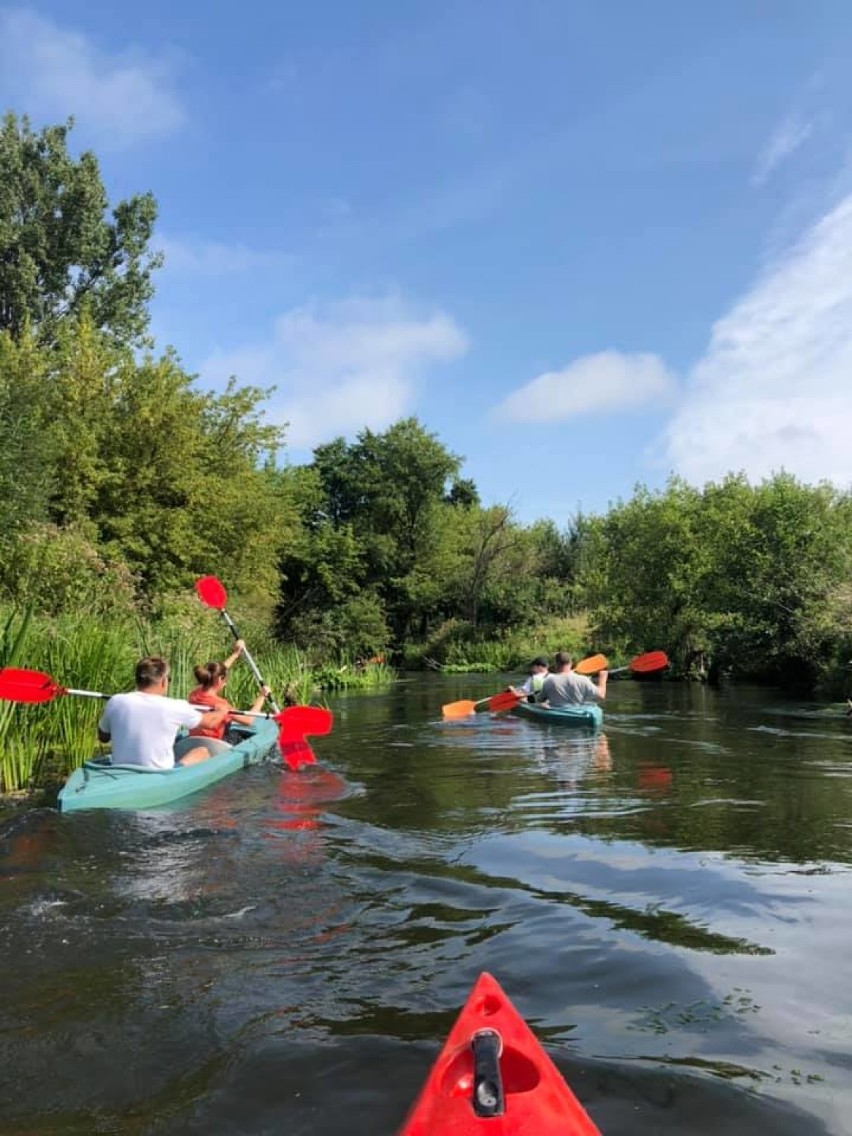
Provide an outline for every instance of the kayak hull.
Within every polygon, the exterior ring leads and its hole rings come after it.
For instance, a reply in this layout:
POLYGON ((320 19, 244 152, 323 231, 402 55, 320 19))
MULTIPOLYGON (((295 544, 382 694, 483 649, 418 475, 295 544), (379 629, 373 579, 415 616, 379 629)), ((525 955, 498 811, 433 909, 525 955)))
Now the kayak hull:
POLYGON ((554 708, 548 708, 523 701, 517 704, 512 712, 519 716, 533 720, 563 726, 590 729, 601 729, 603 722, 603 713, 600 706, 592 703, 554 708))
MULTIPOLYGON (((129 765, 112 765, 107 757, 88 761, 70 775, 59 794, 58 805, 61 813, 88 809, 145 809, 167 804, 199 791, 241 769, 264 760, 276 745, 279 730, 276 723, 269 719, 259 719, 254 726, 231 727, 241 737, 237 743, 202 762, 189 766, 177 766, 169 770, 155 770, 129 765)), ((206 740, 199 738, 191 741, 202 743, 206 740)))
POLYGON ((484 971, 477 981, 398 1136, 600 1136, 600 1132, 496 980, 484 971), (496 1108, 496 1115, 482 1115, 496 1108))

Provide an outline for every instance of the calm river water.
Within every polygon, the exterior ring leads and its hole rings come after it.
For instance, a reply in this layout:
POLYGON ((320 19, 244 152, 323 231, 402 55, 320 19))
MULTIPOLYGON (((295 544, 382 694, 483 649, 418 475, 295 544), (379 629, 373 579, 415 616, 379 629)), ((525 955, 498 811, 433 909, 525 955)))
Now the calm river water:
POLYGON ((607 1136, 851 1133, 852 1120, 852 722, 816 716, 768 691, 625 682, 611 684, 604 733, 595 737, 509 717, 441 722, 441 703, 501 689, 495 678, 427 676, 380 694, 337 699, 335 732, 315 743, 321 764, 299 775, 270 764, 241 773, 179 807, 155 812, 58 815, 47 808, 5 818, 0 841, 0 1130, 7 1136, 112 1133, 392 1135, 400 1124, 474 979, 484 969, 496 975, 607 1136))

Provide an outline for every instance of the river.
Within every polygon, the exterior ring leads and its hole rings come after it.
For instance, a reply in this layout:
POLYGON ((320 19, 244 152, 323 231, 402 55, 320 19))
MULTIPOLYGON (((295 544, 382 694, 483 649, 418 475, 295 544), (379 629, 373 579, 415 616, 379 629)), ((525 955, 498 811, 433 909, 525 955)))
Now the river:
POLYGON ((821 716, 766 689, 611 682, 603 733, 595 736, 505 716, 442 722, 441 703, 500 689, 494 677, 429 675, 379 693, 334 699, 335 731, 314 743, 321 763, 297 775, 271 763, 242 772, 179 806, 145 813, 57 813, 47 808, 5 815, 0 842, 0 1129, 6 1136, 175 1133, 391 1136, 399 1126, 475 977, 484 969, 498 977, 606 1136, 848 1134, 852 1129, 852 903, 852 722, 821 716))

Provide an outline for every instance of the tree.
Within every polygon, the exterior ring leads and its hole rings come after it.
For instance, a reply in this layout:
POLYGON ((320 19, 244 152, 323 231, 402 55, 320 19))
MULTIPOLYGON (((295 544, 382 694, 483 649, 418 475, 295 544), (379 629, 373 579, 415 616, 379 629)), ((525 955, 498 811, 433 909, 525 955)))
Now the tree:
POLYGON ((43 519, 47 516, 47 501, 53 479, 53 468, 51 446, 40 396, 45 379, 44 361, 31 335, 17 344, 8 334, 0 333, 0 558, 8 560, 8 548, 26 524, 43 519))
POLYGON ((475 506, 479 506, 481 502, 477 488, 473 480, 466 478, 457 478, 453 483, 449 492, 446 497, 447 503, 457 506, 469 508, 475 506))
MULTIPOLYGON (((313 468, 318 477, 321 493, 309 514, 309 523, 319 529, 327 523, 337 530, 349 525, 363 557, 362 586, 375 589, 382 601, 395 641, 402 642, 412 624, 421 622, 434 606, 436 579, 426 580, 421 566, 431 561, 443 509, 455 513, 457 507, 447 504, 447 484, 458 475, 461 459, 447 450, 434 435, 427 432, 415 417, 398 421, 381 435, 365 429, 351 446, 341 438, 315 449, 313 468)), ((471 482, 465 492, 476 493, 471 482)))
POLYGON ((125 563, 147 597, 190 584, 194 576, 206 572, 223 573, 229 586, 272 603, 278 592, 278 560, 298 522, 292 473, 275 467, 275 455, 284 435, 281 428, 265 423, 259 405, 267 392, 233 383, 218 395, 199 391, 174 354, 140 357, 95 328, 86 317, 62 320, 54 345, 38 345, 30 330, 16 343, 7 332, 0 335, 0 444, 9 443, 11 457, 21 459, 20 469, 7 466, 0 454, 0 522, 0 545, 6 535, 42 519, 60 532, 73 530, 107 560, 125 563))
POLYGON ((711 549, 701 537, 701 493, 680 479, 672 478, 660 494, 639 486, 631 500, 613 507, 604 518, 582 518, 578 525, 580 544, 578 551, 582 595, 590 609, 599 640, 641 650, 662 645, 681 660, 706 644, 708 615, 701 602, 711 549))
POLYGON ((0 125, 0 328, 18 339, 31 324, 42 341, 53 341, 61 318, 79 313, 85 305, 95 326, 123 342, 134 343, 143 338, 149 319, 147 304, 153 293, 151 274, 162 259, 147 250, 158 211, 153 194, 144 193, 118 203, 107 217, 109 205, 96 157, 87 150, 75 160, 68 152, 67 139, 74 120, 33 131, 28 118, 8 113, 0 125))

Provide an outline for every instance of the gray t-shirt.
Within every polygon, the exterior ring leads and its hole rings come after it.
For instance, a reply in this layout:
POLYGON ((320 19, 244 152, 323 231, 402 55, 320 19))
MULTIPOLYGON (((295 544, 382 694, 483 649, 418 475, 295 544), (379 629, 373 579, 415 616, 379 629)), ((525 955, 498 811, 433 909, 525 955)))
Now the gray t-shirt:
POLYGON ((578 705, 598 699, 600 695, 596 686, 588 677, 570 672, 560 674, 547 674, 542 690, 542 698, 548 702, 551 707, 578 705))

